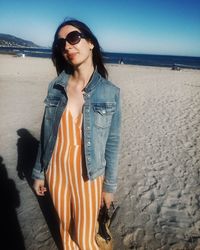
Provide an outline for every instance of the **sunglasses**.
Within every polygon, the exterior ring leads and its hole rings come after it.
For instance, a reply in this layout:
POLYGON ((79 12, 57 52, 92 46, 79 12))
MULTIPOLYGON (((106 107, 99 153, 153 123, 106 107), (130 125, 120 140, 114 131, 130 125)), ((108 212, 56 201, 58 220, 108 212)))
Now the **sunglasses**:
POLYGON ((73 31, 71 32, 64 38, 59 38, 57 42, 57 47, 63 51, 64 49, 65 51, 66 42, 67 42, 72 45, 78 44, 82 38, 85 38, 84 34, 81 33, 77 31, 73 31))

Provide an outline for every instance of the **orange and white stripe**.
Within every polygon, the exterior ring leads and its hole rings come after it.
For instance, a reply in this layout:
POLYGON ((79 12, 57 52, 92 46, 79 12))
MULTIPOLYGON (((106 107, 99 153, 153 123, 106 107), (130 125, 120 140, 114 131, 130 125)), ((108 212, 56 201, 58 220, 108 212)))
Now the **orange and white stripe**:
POLYGON ((83 116, 81 112, 75 120, 73 117, 68 107, 66 107, 61 119, 55 148, 46 174, 46 179, 52 199, 60 220, 60 231, 64 250, 98 250, 99 248, 96 243, 95 238, 95 231, 97 219, 101 201, 101 194, 102 190, 103 176, 101 176, 92 181, 87 179, 86 175, 86 171, 83 158, 82 128, 82 122, 83 116))

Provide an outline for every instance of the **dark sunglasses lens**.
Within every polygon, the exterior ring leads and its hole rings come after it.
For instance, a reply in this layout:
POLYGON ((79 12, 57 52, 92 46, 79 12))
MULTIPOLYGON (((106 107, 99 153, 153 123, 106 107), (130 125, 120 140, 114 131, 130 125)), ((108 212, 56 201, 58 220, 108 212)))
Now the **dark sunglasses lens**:
POLYGON ((80 33, 77 31, 73 31, 69 33, 66 37, 67 38, 59 38, 57 42, 57 47, 63 51, 64 49, 65 51, 66 41, 72 45, 74 45, 80 42, 82 36, 81 33, 80 33))
POLYGON ((69 43, 73 45, 79 43, 81 39, 81 36, 79 32, 75 31, 72 31, 74 32, 70 32, 67 36, 66 39, 69 43))

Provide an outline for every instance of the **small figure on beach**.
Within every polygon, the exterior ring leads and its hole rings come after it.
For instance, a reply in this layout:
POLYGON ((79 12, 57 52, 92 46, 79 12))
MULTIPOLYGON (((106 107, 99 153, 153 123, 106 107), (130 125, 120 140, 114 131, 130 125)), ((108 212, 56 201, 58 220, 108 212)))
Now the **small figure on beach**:
POLYGON ((123 58, 121 57, 119 61, 119 64, 124 64, 123 58))
POLYGON ((59 219, 60 228, 60 232, 64 249, 73 250, 77 249, 86 250, 99 250, 96 240, 96 229, 99 211, 101 207, 105 206, 109 209, 114 199, 114 194, 117 187, 117 173, 119 152, 121 119, 120 96, 120 89, 111 82, 107 80, 108 73, 103 63, 99 42, 86 24, 77 20, 69 19, 60 24, 55 33, 54 40, 52 47, 52 60, 56 69, 58 74, 57 78, 50 83, 47 96, 45 100, 45 109, 41 131, 39 148, 35 165, 32 174, 34 181, 33 187, 37 195, 44 196, 47 189, 50 194, 59 219))
POLYGON ((173 70, 180 71, 181 69, 178 65, 174 64, 173 65, 171 69, 173 70))

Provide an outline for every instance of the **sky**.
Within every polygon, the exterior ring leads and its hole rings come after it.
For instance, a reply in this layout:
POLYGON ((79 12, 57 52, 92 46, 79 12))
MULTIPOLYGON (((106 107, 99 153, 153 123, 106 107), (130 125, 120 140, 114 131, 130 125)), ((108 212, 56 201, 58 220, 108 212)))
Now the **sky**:
POLYGON ((200 56, 200 0, 102 0, 98 1, 92 0, 33 0, 0 0, 0 33, 10 34, 26 40, 31 41, 39 45, 51 47, 55 31, 61 22, 66 18, 74 18, 84 22, 88 25, 96 36, 103 50, 107 52, 118 52, 148 54, 175 55, 192 56, 200 56))

